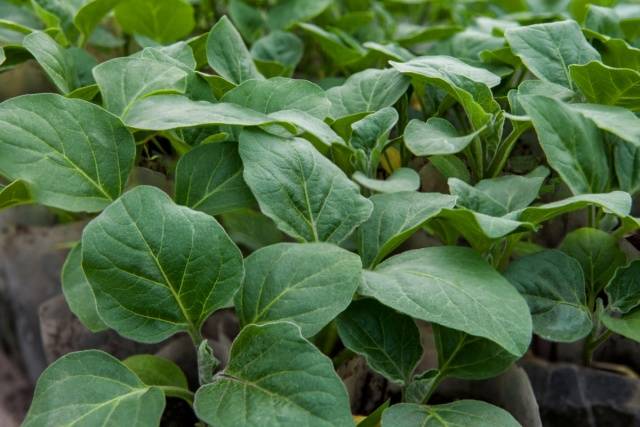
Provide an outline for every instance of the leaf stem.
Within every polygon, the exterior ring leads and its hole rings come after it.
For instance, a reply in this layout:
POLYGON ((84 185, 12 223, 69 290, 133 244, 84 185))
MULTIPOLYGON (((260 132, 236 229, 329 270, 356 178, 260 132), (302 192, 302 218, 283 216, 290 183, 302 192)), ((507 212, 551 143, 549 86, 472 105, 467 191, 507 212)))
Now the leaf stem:
POLYGON ((498 150, 490 164, 488 170, 488 178, 495 178, 502 172, 513 149, 517 141, 523 133, 529 129, 531 125, 516 125, 511 132, 499 147, 498 150))

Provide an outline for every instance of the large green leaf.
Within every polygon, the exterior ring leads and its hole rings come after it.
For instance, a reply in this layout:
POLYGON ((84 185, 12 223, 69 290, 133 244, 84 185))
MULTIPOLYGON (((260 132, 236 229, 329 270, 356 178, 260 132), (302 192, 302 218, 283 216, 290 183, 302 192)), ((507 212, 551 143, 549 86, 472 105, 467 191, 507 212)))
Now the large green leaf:
POLYGON ((333 369, 331 361, 301 335, 298 327, 288 322, 277 322, 263 325, 249 325, 243 328, 231 347, 229 363, 221 375, 215 377, 213 383, 206 385, 198 390, 194 406, 198 417, 206 423, 220 427, 258 427, 276 425, 284 427, 297 427, 302 425, 324 427, 334 427, 353 426, 347 393, 340 379, 333 369))
POLYGON ((143 342, 159 342, 177 332, 186 331, 197 337, 202 323, 216 310, 227 304, 242 282, 244 271, 241 253, 213 217, 173 203, 167 195, 155 187, 139 186, 126 193, 86 227, 82 239, 82 267, 95 294, 99 313, 104 322, 122 335, 143 342))
POLYGON ((571 76, 576 86, 586 97, 589 102, 600 104, 621 106, 636 112, 640 112, 640 72, 631 69, 610 67, 598 61, 593 61, 584 65, 574 65, 570 66, 570 70, 571 76))
POLYGON ((531 320, 526 302, 506 280, 475 252, 468 248, 448 246, 444 247, 432 247, 404 252, 383 262, 373 271, 365 271, 363 283, 360 288, 360 293, 377 299, 384 304, 411 316, 494 341, 513 355, 520 356, 527 350, 531 337, 531 320))
POLYGON ((394 69, 379 70, 375 69, 368 69, 361 72, 351 75, 343 85, 331 88, 327 91, 327 95, 332 104, 330 114, 335 119, 365 112, 373 112, 385 107, 392 106, 406 91, 411 80, 394 69))
POLYGON ((194 10, 188 0, 123 0, 115 7, 115 15, 118 22, 124 31, 129 33, 148 37, 160 43, 169 43, 180 39, 188 35, 195 28, 194 10))
POLYGON ((184 93, 187 86, 187 73, 179 67, 148 58, 123 57, 110 60, 101 64, 94 68, 93 73, 103 97, 105 108, 119 116, 125 117, 136 101, 156 92, 175 92, 184 93))
POLYGON ((222 102, 234 103, 266 114, 284 110, 296 110, 305 112, 321 120, 327 116, 331 105, 323 90, 314 83, 304 80, 277 77, 267 80, 249 80, 244 82, 224 95, 222 102))
POLYGON ((59 359, 47 368, 38 380, 32 403, 23 425, 27 427, 74 425, 79 426, 112 425, 133 425, 141 427, 154 427, 159 425, 165 404, 164 395, 159 388, 146 386, 133 372, 115 358, 101 351, 90 350, 67 354, 59 359))
POLYGON ((339 315, 336 323, 339 336, 345 347, 363 356, 372 369, 396 383, 403 385, 408 384, 418 363, 422 357, 423 349, 421 345, 419 331, 413 319, 383 305, 372 299, 364 299, 353 302, 346 311, 339 315))
POLYGON ((551 23, 539 24, 509 29, 505 33, 506 38, 514 53, 521 58, 526 67, 538 78, 570 88, 573 87, 568 67, 573 64, 583 64, 596 60, 600 60, 600 55, 587 41, 583 35, 579 25, 574 21, 562 21, 551 23))
POLYGON ((236 311, 243 324, 277 321, 290 321, 300 326, 303 337, 310 337, 318 332, 348 306, 360 282, 362 265, 357 255, 333 245, 324 243, 283 243, 262 248, 251 254, 246 260, 246 274, 243 286, 235 298, 236 311))
POLYGON ((628 265, 617 270, 614 276, 605 288, 608 298, 608 308, 613 309, 622 313, 627 313, 640 305, 640 260, 635 260, 628 265))
POLYGON ((494 99, 490 88, 496 86, 500 83, 500 77, 483 68, 474 67, 452 57, 446 56, 424 56, 415 58, 403 63, 390 61, 391 65, 400 72, 410 75, 417 81, 433 85, 443 90, 462 105, 469 118, 474 130, 480 130, 491 121, 492 115, 501 109, 494 99))
POLYGON ((576 111, 592 121, 599 128, 604 131, 612 133, 618 137, 633 144, 640 148, 640 119, 632 112, 625 108, 614 106, 595 104, 574 104, 570 106, 576 111))
POLYGON ((403 138, 407 147, 414 155, 419 156, 446 155, 460 153, 481 133, 481 129, 466 135, 460 135, 458 131, 450 122, 444 119, 436 117, 433 117, 424 122, 415 119, 410 121, 405 129, 403 138))
POLYGON ((331 28, 327 30, 310 23, 299 23, 298 27, 307 33, 319 46, 322 51, 326 55, 339 67, 346 67, 357 63, 365 57, 366 51, 359 43, 348 34, 337 28, 331 28))
POLYGON ((585 337, 593 327, 590 310, 587 306, 584 275, 580 264, 574 259, 557 250, 548 250, 523 257, 511 263, 505 274, 507 278, 525 298, 528 304, 532 315, 534 332, 547 340, 559 342, 573 342, 585 337))
POLYGON ((235 84, 239 84, 248 79, 262 79, 263 77, 257 69, 250 54, 245 45, 240 35, 227 17, 223 16, 213 27, 209 34, 207 42, 207 60, 212 69, 221 76, 230 82, 235 84))
POLYGON ((463 379, 481 380, 494 377, 508 369, 517 358, 503 348, 488 339, 470 335, 466 333, 435 324, 433 325, 434 339, 438 355, 438 368, 442 377, 451 377, 463 379))
POLYGON ((593 122, 559 100, 543 96, 522 96, 519 100, 532 121, 550 166, 557 171, 567 185, 575 195, 590 193, 601 193, 607 190, 609 181, 609 166, 602 134, 593 122))
POLYGON ((358 248, 365 267, 372 268, 420 228, 425 222, 439 214, 443 209, 454 208, 456 197, 437 193, 399 192, 394 193, 375 195, 370 198, 373 205, 373 211, 369 219, 361 225, 358 231, 358 248))
POLYGON ((81 244, 77 244, 69 253, 66 260, 61 273, 62 289, 64 296, 71 311, 75 314, 85 327, 95 333, 109 328, 100 317, 97 310, 96 301, 95 296, 91 287, 82 268, 81 261, 81 244))
POLYGON ((566 235, 560 247, 561 250, 577 260, 580 264, 584 273, 587 285, 587 291, 588 295, 596 295, 609 281, 618 267, 623 266, 626 262, 626 256, 619 247, 617 239, 604 231, 597 229, 585 227, 573 231, 566 235))
POLYGON ((240 136, 240 154, 244 164, 244 178, 257 200, 263 213, 273 219, 280 229, 301 241, 321 241, 340 243, 351 234, 354 229, 368 218, 372 210, 372 203, 360 195, 356 184, 349 180, 340 169, 317 151, 308 141, 301 139, 285 139, 257 130, 245 129, 240 136))
POLYGON ((284 234, 279 231, 272 220, 258 211, 250 209, 240 209, 222 215, 221 218, 225 228, 232 239, 236 243, 252 250, 256 250, 263 247, 280 242, 284 240, 284 234))
POLYGON ((9 208, 15 206, 31 203, 32 199, 31 191, 25 182, 20 180, 17 180, 5 186, 0 186, 0 210, 9 208))
POLYGON ((127 126, 138 129, 151 130, 166 130, 196 126, 211 125, 258 126, 278 123, 282 121, 250 109, 229 103, 212 103, 204 101, 193 101, 182 95, 161 94, 140 99, 132 104, 123 120, 127 126))
POLYGON ((548 173, 546 167, 540 167, 525 176, 507 175, 496 178, 481 180, 474 187, 456 178, 450 178, 448 182, 451 194, 457 196, 459 205, 474 211, 493 216, 504 216, 511 212, 523 209, 530 205, 537 198, 541 187, 548 173))
POLYGON ((239 156, 236 142, 222 142, 202 145, 191 150, 178 161, 175 174, 175 199, 177 203, 213 215, 217 215, 240 208, 252 206, 255 202, 253 196, 244 182, 242 175, 242 162, 239 156))
POLYGON ((99 211, 118 197, 124 189, 135 158, 135 144, 133 138, 120 120, 94 104, 53 94, 37 94, 13 98, 0 104, 0 174, 13 179, 20 179, 27 183, 36 202, 70 211, 99 211))
POLYGON ((506 217, 518 220, 538 224, 565 213, 579 210, 589 206, 596 206, 621 218, 627 217, 631 210, 632 199, 628 193, 620 191, 600 194, 586 194, 575 196, 541 205, 528 207, 519 212, 514 212, 506 217))
POLYGON ((519 423, 506 411, 498 407, 485 402, 470 400, 461 400, 449 404, 433 405, 428 406, 415 404, 405 403, 393 405, 384 412, 382 419, 382 427, 470 427, 520 427, 519 423))

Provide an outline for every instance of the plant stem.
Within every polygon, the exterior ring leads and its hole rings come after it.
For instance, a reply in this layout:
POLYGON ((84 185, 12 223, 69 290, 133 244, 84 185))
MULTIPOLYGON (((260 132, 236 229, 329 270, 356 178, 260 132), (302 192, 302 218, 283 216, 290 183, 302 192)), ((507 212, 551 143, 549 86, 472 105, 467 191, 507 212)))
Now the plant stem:
POLYGON ((522 134, 530 128, 530 125, 517 125, 500 146, 491 163, 488 169, 488 173, 487 174, 489 178, 495 178, 502 172, 517 141, 522 134))
POLYGON ((597 331, 593 330, 589 335, 584 345, 583 352, 583 362, 585 366, 590 366, 592 361, 593 352, 612 335, 612 331, 608 330, 601 334, 599 337, 594 339, 595 333, 597 331))

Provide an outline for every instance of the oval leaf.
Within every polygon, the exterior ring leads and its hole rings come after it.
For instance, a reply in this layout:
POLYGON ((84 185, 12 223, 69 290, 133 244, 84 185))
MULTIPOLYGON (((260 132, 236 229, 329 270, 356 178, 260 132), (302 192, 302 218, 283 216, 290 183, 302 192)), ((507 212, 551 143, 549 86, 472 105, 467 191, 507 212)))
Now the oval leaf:
POLYGON ((365 271, 363 284, 359 290, 362 294, 376 298, 382 303, 411 316, 492 340, 515 356, 521 356, 527 350, 531 337, 531 320, 526 302, 508 282, 473 250, 461 247, 431 247, 402 253, 383 262, 373 271, 365 271))
POLYGON ((461 427, 465 426, 482 427, 520 427, 519 423, 506 411, 498 407, 485 402, 470 400, 461 400, 448 404, 427 406, 414 404, 398 404, 391 407, 384 412, 382 419, 382 427, 461 427))
POLYGON ((122 335, 143 342, 159 342, 177 332, 184 331, 197 334, 202 324, 212 312, 226 305, 241 284, 244 273, 241 253, 213 217, 174 204, 166 194, 154 187, 140 186, 126 193, 85 228, 82 240, 82 266, 96 296, 98 310, 104 322, 122 335))
POLYGON ((278 322, 262 325, 247 325, 235 340, 231 348, 229 363, 222 375, 215 377, 214 382, 198 389, 194 406, 198 417, 206 423, 220 427, 241 427, 273 425, 294 427, 303 425, 323 427, 334 427, 353 426, 347 393, 340 379, 333 369, 331 361, 302 336, 298 327, 288 322, 278 322))
POLYGON ((52 94, 37 94, 14 98, 0 104, 0 173, 12 179, 21 179, 27 183, 36 202, 70 211, 99 211, 118 197, 124 189, 135 158, 135 143, 130 133, 118 119, 97 106, 88 102, 52 94), (34 164, 38 167, 23 167, 34 164))
POLYGON ((240 291, 236 294, 235 303, 238 316, 243 324, 285 320, 293 322, 300 326, 304 337, 313 336, 348 306, 360 282, 362 265, 357 255, 330 244, 318 243, 299 244, 291 243, 281 243, 257 250, 248 257, 245 262, 246 274, 244 283, 240 291))
POLYGON ((165 399, 161 389, 146 386, 132 371, 115 358, 101 351, 90 350, 67 354, 59 359, 47 368, 38 380, 32 403, 23 426, 28 427, 74 425, 133 425, 141 427, 155 427, 159 425, 165 404, 165 399))

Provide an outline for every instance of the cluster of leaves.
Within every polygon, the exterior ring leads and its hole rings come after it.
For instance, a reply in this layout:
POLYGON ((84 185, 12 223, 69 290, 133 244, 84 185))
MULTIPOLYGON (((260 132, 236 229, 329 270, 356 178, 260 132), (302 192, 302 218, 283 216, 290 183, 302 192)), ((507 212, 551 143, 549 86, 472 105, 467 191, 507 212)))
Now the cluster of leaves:
POLYGON ((0 209, 33 202, 91 219, 62 272, 64 294, 72 311, 92 332, 109 329, 138 342, 158 343, 177 333, 189 333, 197 350, 200 388, 193 394, 179 368, 166 360, 145 354, 121 361, 99 351, 74 352, 53 363, 40 378, 25 425, 158 425, 168 395, 190 402, 200 420, 215 426, 354 426, 347 393, 328 356, 362 355, 372 369, 402 388, 402 403, 382 407, 359 424, 389 427, 445 425, 514 426, 519 424, 506 411, 483 402, 464 400, 442 405, 426 405, 443 378, 481 379, 499 375, 527 351, 533 333, 556 343, 586 339, 586 356, 613 332, 640 341, 640 262, 620 249, 620 240, 640 227, 640 221, 630 215, 633 195, 640 191, 640 30, 640 6, 611 0, 538 1, 280 0, 274 2, 158 0, 0 0, 0 69, 7 70, 34 58, 60 92, 20 96, 0 103, 0 173, 9 184, 0 188, 0 209), (242 326, 222 371, 201 334, 202 324, 217 310, 233 306, 242 326), (585 227, 567 233, 558 248, 544 247, 537 232, 544 223, 569 212, 586 213, 585 227), (423 351, 416 319, 432 324, 439 368, 416 373, 423 351), (140 179, 142 169, 153 168, 173 183, 170 195, 140 179), (417 232, 429 234, 434 244, 418 249, 398 250, 417 232))

